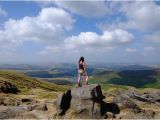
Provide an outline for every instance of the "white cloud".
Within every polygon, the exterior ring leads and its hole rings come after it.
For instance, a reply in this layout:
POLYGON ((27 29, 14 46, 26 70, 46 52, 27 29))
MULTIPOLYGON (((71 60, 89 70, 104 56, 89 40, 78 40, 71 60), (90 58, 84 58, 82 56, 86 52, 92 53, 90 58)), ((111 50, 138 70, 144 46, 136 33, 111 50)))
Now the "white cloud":
POLYGON ((122 10, 126 15, 129 20, 130 23, 131 21, 133 25, 133 22, 135 26, 133 26, 131 27, 136 27, 141 30, 146 31, 150 31, 160 29, 160 6, 155 3, 154 1, 150 1, 140 2, 136 1, 138 2, 129 2, 123 3, 122 10))
POLYGON ((7 14, 7 12, 3 9, 2 9, 0 5, 0 16, 6 16, 7 14))
POLYGON ((82 32, 77 36, 73 36, 68 38, 64 41, 67 48, 72 49, 87 48, 91 48, 89 47, 93 48, 97 47, 102 48, 112 47, 120 44, 123 44, 131 42, 133 39, 134 38, 132 34, 120 29, 116 29, 118 30, 110 31, 104 31, 102 35, 99 35, 93 32, 82 32))
POLYGON ((111 50, 120 45, 126 44, 132 42, 134 38, 134 36, 130 33, 126 31, 119 29, 112 31, 104 31, 102 35, 98 35, 97 33, 93 32, 82 32, 78 35, 76 36, 72 36, 65 39, 64 42, 55 46, 56 45, 51 46, 47 46, 44 50, 40 52, 41 55, 58 52, 72 53, 77 52, 93 52, 99 50, 102 52, 102 51, 111 50))
MULTIPOLYGON (((133 29, 140 30, 144 32, 148 31, 151 32, 155 31, 160 30, 160 5, 158 5, 153 1, 133 1, 129 2, 115 2, 115 4, 117 4, 119 5, 119 9, 113 7, 114 12, 112 12, 113 14, 116 13, 120 14, 121 13, 125 19, 119 19, 119 15, 117 18, 113 19, 111 23, 105 22, 107 23, 102 23, 98 24, 98 27, 103 30, 110 29, 110 30, 119 29, 133 29)), ((111 4, 114 4, 114 2, 113 3, 111 4)))
POLYGON ((145 47, 144 50, 146 52, 153 51, 155 48, 151 46, 147 46, 149 47, 145 47))
POLYGON ((126 52, 136 52, 137 50, 133 48, 126 48, 126 52))
POLYGON ((74 21, 69 13, 68 13, 62 9, 51 7, 53 8, 43 8, 40 12, 36 17, 25 17, 19 20, 17 20, 11 19, 5 22, 4 27, 4 28, 0 30, 0 44, 1 44, 0 48, 5 47, 5 46, 8 47, 9 45, 14 46, 21 44, 26 41, 31 41, 38 42, 49 43, 53 44, 57 43, 63 39, 64 31, 69 30, 71 29, 74 22, 74 21))
POLYGON ((55 2, 57 5, 66 9, 73 13, 87 17, 96 17, 105 16, 105 15, 110 13, 111 11, 111 9, 109 9, 109 4, 106 4, 105 1, 101 0, 103 1, 63 1, 55 0, 55 2))

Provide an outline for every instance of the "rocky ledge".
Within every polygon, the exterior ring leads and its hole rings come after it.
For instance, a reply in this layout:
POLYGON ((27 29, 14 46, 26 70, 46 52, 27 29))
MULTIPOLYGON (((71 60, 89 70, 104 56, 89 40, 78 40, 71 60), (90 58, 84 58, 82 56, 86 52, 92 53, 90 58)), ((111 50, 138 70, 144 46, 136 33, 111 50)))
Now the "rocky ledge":
MULTIPOLYGON (((90 85, 87 85, 80 87, 77 88, 75 87, 58 96, 57 102, 56 103, 59 115, 65 115, 65 113, 68 109, 72 109, 73 110, 78 114, 79 118, 86 118, 90 119, 92 118, 96 119, 101 118, 106 118, 108 117, 107 112, 110 112, 114 114, 119 114, 120 111, 118 105, 113 103, 107 103, 102 100, 106 97, 102 94, 102 93, 100 85, 94 84, 90 85)), ((113 116, 114 118, 114 115, 113 116)))
POLYGON ((75 87, 58 96, 56 104, 58 116, 62 116, 58 118, 69 118, 68 111, 72 111, 72 114, 76 115, 75 116, 75 118, 88 119, 102 119, 106 118, 127 119, 132 118, 130 119, 137 118, 146 118, 144 119, 153 118, 157 118, 156 116, 157 114, 159 118, 159 113, 158 111, 154 111, 151 109, 147 109, 147 110, 140 106, 141 105, 147 104, 154 107, 155 105, 160 106, 159 97, 160 99, 160 92, 158 93, 143 94, 139 94, 129 90, 120 90, 114 93, 114 97, 112 102, 104 102, 109 98, 105 98, 106 95, 104 96, 102 93, 101 86, 97 84, 92 84, 90 85, 85 85, 81 87, 75 87))
POLYGON ((0 119, 8 119, 12 118, 23 119, 77 119, 103 119, 107 118, 116 119, 160 119, 160 90, 149 90, 149 92, 145 91, 145 93, 141 92, 136 89, 122 90, 118 89, 114 91, 107 90, 102 93, 101 86, 97 84, 92 84, 90 85, 85 85, 81 87, 74 87, 61 94, 59 94, 57 99, 47 99, 41 100, 32 96, 25 96, 16 94, 7 94, 1 91, 0 98, 0 119))

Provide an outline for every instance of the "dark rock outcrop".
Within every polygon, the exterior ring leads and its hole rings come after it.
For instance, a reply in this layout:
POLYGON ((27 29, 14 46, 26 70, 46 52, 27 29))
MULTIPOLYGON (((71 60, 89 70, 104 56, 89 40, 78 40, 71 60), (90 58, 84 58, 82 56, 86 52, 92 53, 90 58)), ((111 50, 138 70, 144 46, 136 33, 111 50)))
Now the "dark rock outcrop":
POLYGON ((107 118, 107 112, 112 112, 113 114, 117 114, 119 113, 119 109, 117 105, 113 103, 106 103, 102 100, 105 98, 102 93, 100 85, 94 84, 90 85, 87 85, 80 87, 77 88, 75 87, 60 95, 59 96, 57 100, 57 104, 58 112, 59 115, 64 115, 67 110, 70 109, 74 110, 78 115, 81 119, 86 118, 90 119, 92 118, 96 119, 101 118, 107 118))
POLYGON ((18 89, 15 85, 14 85, 9 82, 5 81, 0 81, 0 92, 9 93, 17 94, 17 93, 21 91, 19 90, 18 89))

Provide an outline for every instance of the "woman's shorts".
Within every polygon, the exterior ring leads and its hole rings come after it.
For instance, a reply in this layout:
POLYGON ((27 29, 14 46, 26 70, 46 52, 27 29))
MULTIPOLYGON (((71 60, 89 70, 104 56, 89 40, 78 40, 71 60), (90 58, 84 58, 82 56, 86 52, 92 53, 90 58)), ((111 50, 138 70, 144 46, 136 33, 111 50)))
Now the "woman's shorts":
POLYGON ((80 76, 86 76, 86 74, 84 70, 83 69, 79 69, 78 72, 80 76))

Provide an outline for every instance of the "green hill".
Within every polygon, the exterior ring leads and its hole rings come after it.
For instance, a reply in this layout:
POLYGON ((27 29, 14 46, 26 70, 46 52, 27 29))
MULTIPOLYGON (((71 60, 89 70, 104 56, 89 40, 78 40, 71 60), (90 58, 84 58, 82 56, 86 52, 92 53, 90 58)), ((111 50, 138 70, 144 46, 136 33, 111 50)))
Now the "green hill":
POLYGON ((90 82, 91 83, 97 83, 102 84, 100 85, 107 87, 105 86, 121 87, 132 86, 138 88, 156 88, 160 89, 160 71, 159 69, 156 69, 152 70, 133 70, 117 71, 103 71, 96 74, 91 77, 90 82))
POLYGON ((66 91, 64 90, 68 89, 69 86, 56 85, 52 83, 46 82, 41 80, 35 79, 20 73, 18 73, 14 71, 8 71, 0 70, 0 81, 5 81, 9 82, 14 85, 21 91, 24 92, 22 91, 27 91, 32 89, 34 88, 46 90, 53 91, 66 91))

